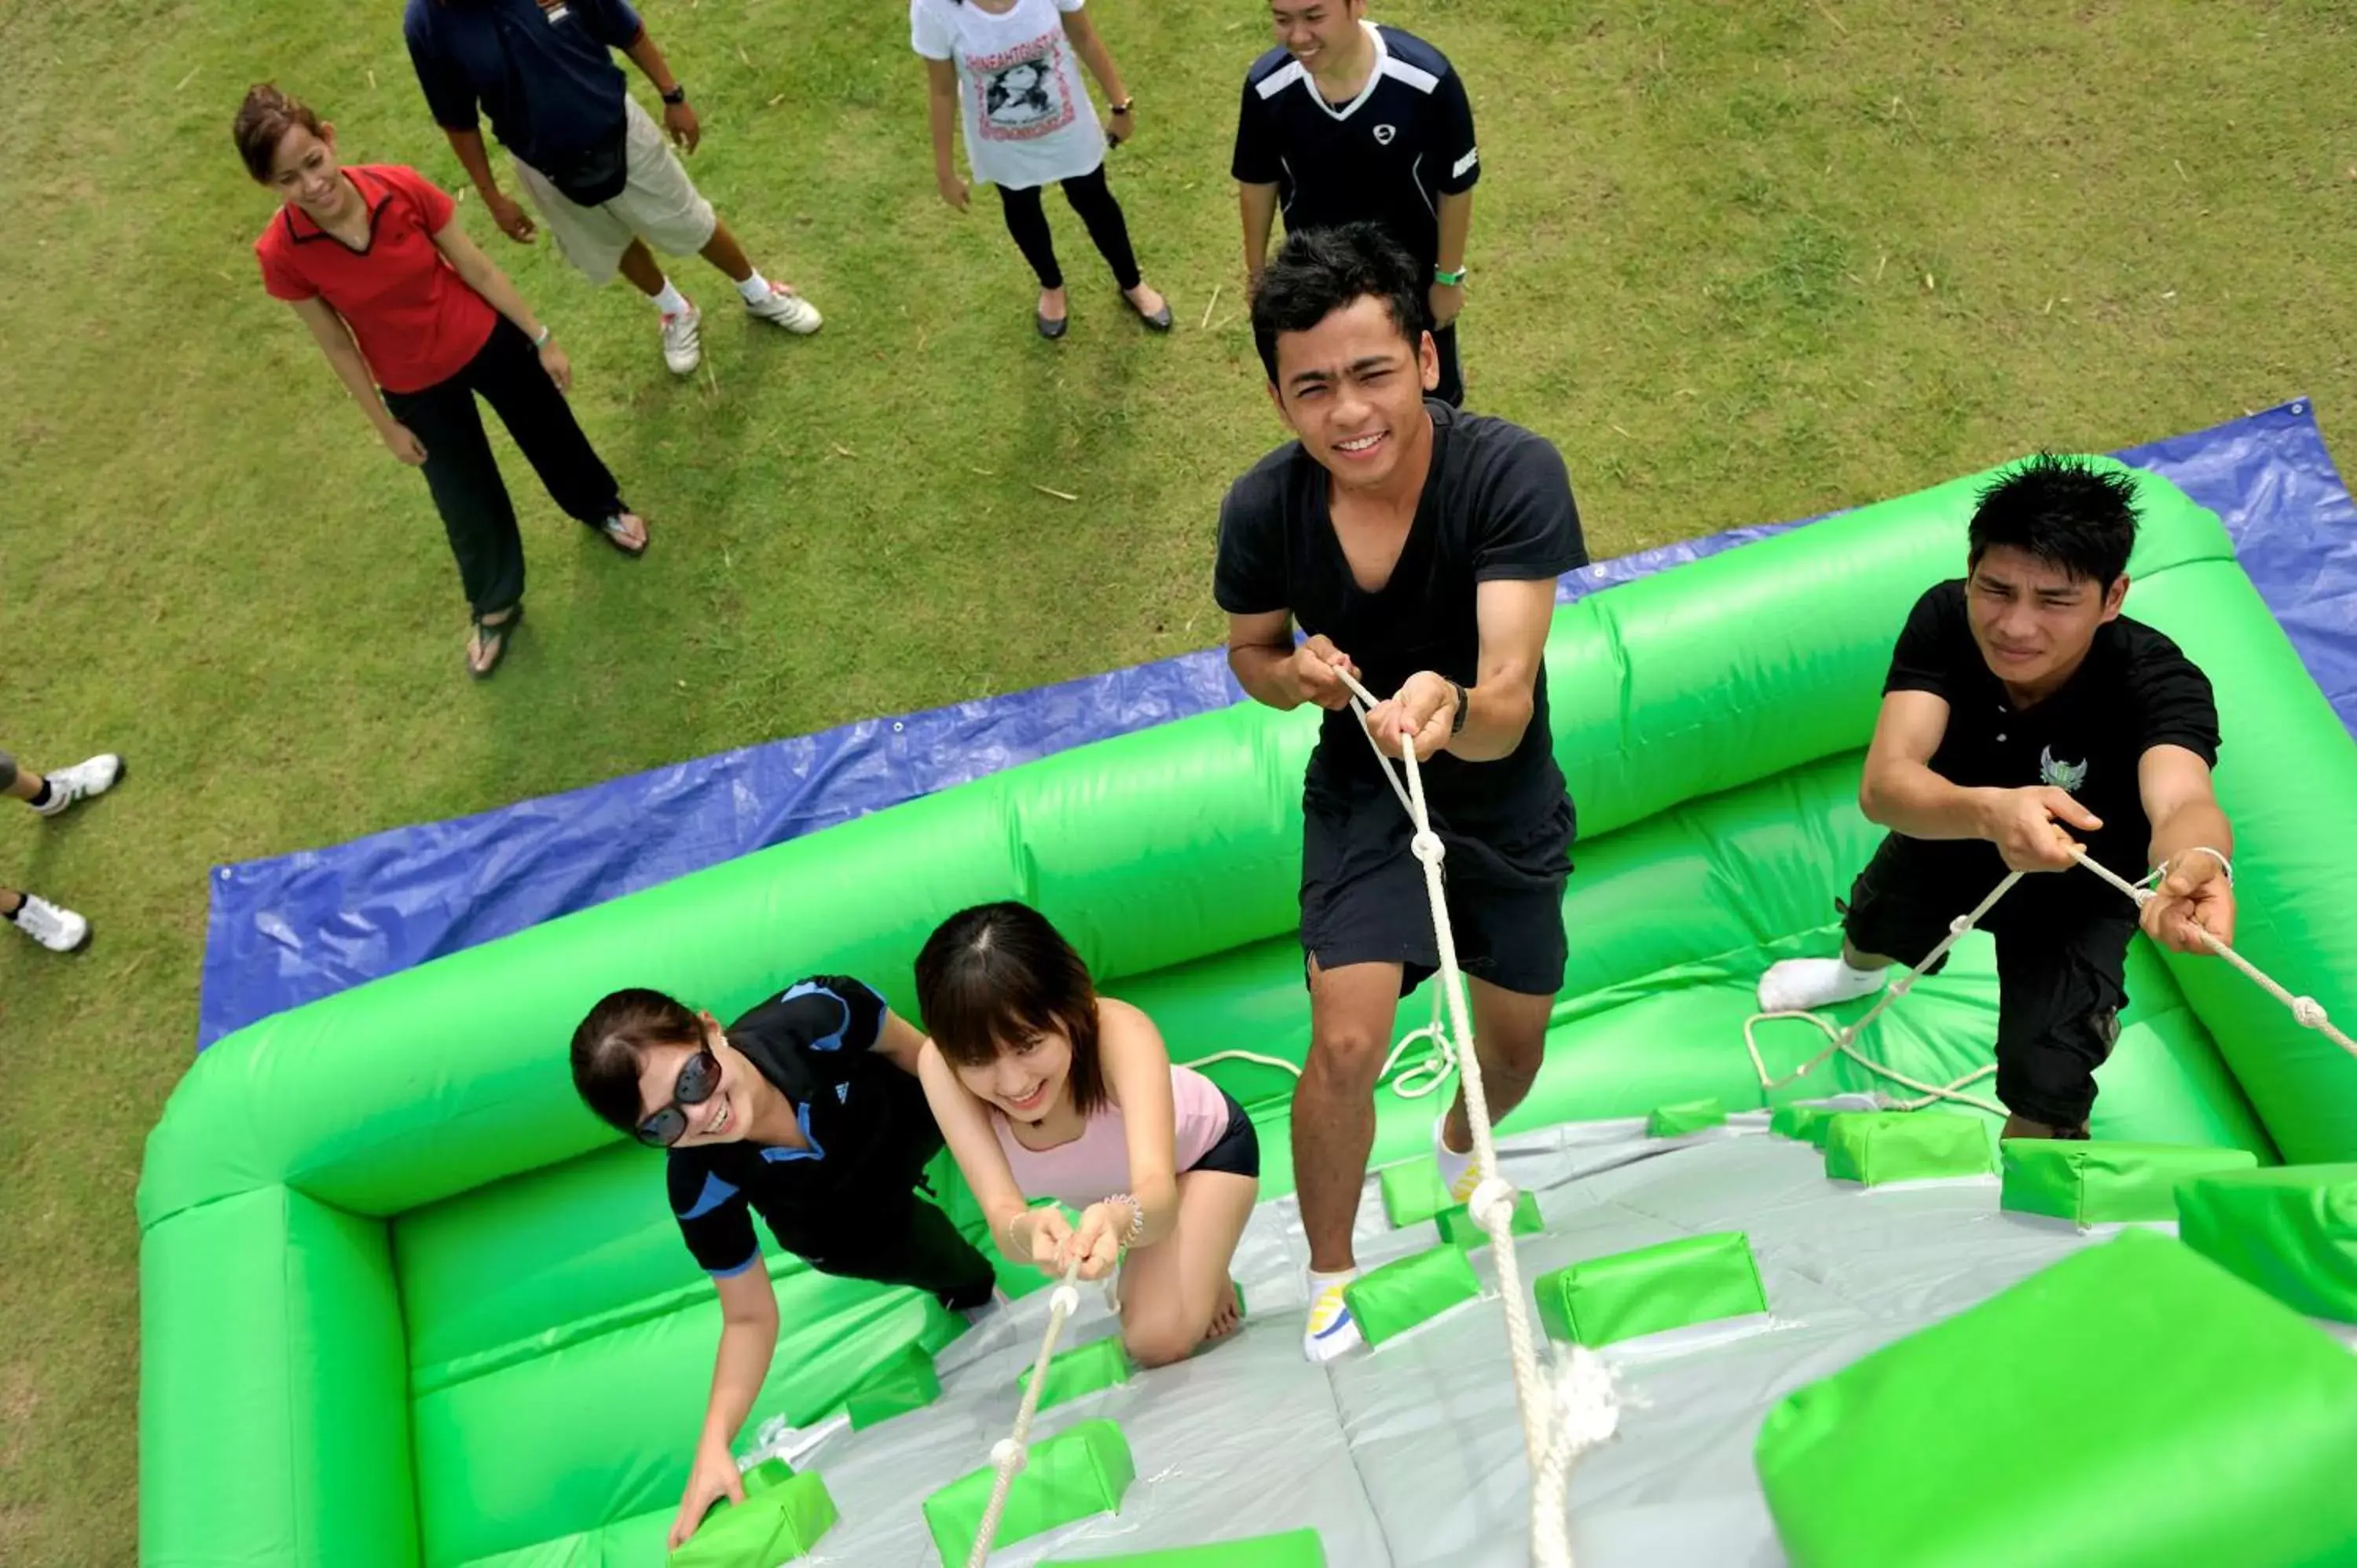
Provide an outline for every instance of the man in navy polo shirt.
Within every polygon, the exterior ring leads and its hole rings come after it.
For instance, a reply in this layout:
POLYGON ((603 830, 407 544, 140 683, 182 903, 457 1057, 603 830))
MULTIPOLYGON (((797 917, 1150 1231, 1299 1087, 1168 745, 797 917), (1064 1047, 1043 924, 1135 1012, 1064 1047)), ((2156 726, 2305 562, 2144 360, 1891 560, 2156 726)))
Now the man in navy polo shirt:
POLYGON ((750 316, 802 335, 823 325, 819 313, 790 286, 765 280, 663 141, 663 130, 691 153, 700 141, 700 125, 682 87, 628 0, 408 0, 404 27, 413 63, 429 106, 500 229, 520 243, 532 240, 535 226, 519 203, 498 188, 479 129, 478 110, 489 113, 496 137, 516 158, 518 177, 571 262, 598 285, 619 271, 659 308, 666 365, 684 376, 701 362, 700 312, 665 276, 648 245, 673 255, 699 252, 735 282, 750 316), (608 51, 622 49, 653 82, 665 105, 661 129, 626 91, 626 78, 608 51))
POLYGON ((1363 220, 1381 226, 1430 276, 1426 295, 1440 370, 1434 395, 1456 407, 1464 402, 1455 324, 1461 304, 1472 191, 1480 173, 1472 115, 1461 80, 1440 51, 1413 34, 1365 21, 1365 0, 1270 0, 1277 45, 1253 63, 1244 84, 1231 173, 1239 183, 1246 268, 1255 288, 1265 262, 1274 216, 1282 208, 1288 233, 1363 220))

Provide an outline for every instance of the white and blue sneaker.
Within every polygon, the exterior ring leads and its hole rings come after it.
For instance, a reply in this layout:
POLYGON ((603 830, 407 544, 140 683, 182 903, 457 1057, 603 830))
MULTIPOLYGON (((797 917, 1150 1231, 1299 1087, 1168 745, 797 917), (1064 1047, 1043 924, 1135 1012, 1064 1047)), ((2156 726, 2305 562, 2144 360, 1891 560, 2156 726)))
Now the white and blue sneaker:
POLYGON ((50 798, 34 810, 44 817, 56 817, 79 801, 108 791, 120 778, 123 768, 122 757, 111 753, 93 757, 68 768, 52 770, 45 776, 50 798))
POLYGON ((1461 1207, 1468 1204, 1478 1183, 1479 1172, 1472 1152, 1459 1154, 1447 1148, 1444 1138, 1445 1114, 1436 1120, 1433 1130, 1433 1149, 1441 1185, 1454 1206, 1461 1207))
POLYGON ((81 915, 28 893, 20 893, 20 907, 11 915, 0 918, 12 923, 38 944, 55 952, 70 952, 80 947, 90 936, 89 921, 81 915))
POLYGON ((1363 1345, 1362 1336, 1350 1310, 1344 1292, 1358 1278, 1356 1269, 1333 1274, 1310 1273, 1311 1298, 1303 1343, 1305 1358, 1317 1364, 1330 1360, 1363 1345))

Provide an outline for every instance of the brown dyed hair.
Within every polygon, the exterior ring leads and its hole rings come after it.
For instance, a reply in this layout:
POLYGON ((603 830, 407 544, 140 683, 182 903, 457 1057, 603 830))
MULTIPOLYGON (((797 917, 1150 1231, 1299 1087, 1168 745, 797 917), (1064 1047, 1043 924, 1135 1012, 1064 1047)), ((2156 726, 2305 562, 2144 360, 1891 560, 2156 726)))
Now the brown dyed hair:
POLYGON ((233 122, 232 136, 242 158, 255 181, 268 183, 277 147, 288 131, 299 124, 316 136, 323 134, 323 123, 313 109, 268 82, 251 86, 233 122))
POLYGON ((1003 1047, 1053 1028, 1065 1033, 1072 1047, 1069 1079, 1076 1110, 1085 1118, 1110 1102, 1100 1058, 1097 998, 1089 972, 1075 950, 1046 918, 1022 902, 1006 901, 968 908, 944 920, 927 940, 915 963, 915 977, 922 1024, 946 1058, 955 1065, 979 1067, 994 1062, 1003 1047))
POLYGON ((665 992, 635 986, 614 992, 598 1001, 576 1028, 571 1042, 571 1069, 576 1091, 594 1114, 623 1132, 635 1133, 641 1117, 640 1073, 646 1050, 667 1046, 702 1047, 706 1043, 703 1024, 694 1012, 665 992))

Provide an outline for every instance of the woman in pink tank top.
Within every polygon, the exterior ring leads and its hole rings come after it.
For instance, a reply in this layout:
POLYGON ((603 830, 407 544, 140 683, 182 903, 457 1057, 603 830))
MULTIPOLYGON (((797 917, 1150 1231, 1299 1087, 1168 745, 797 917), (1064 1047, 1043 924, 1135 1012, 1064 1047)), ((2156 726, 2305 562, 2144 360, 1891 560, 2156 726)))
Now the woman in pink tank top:
POLYGON ((993 1241, 1005 1255, 1059 1276, 1077 1259, 1082 1279, 1101 1279, 1121 1267, 1120 1308, 1124 1345, 1134 1360, 1149 1367, 1178 1360, 1237 1325, 1230 1262, 1257 1195, 1258 1145, 1243 1108, 1200 1073, 1172 1064, 1157 1027, 1137 1007, 1097 993, 1083 961, 1047 918, 1022 903, 1000 902, 962 910, 931 933, 915 965, 920 1014, 931 1037, 920 1054, 920 1077, 944 1138, 989 1221, 993 1241), (1075 1227, 1056 1206, 1028 1207, 1046 1197, 1081 1211, 1075 1227))

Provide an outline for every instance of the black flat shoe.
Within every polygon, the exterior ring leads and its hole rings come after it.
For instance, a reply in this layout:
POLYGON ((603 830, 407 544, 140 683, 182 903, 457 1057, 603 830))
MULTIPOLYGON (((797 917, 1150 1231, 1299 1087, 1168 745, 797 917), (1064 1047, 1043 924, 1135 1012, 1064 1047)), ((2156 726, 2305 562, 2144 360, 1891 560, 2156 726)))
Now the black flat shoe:
POLYGON ((1159 332, 1168 332, 1173 325, 1173 314, 1167 297, 1159 309, 1150 315, 1142 310, 1125 290, 1123 297, 1138 317, 1148 328, 1159 332))
POLYGON ((1069 317, 1053 319, 1039 315, 1035 317, 1038 331, 1042 338, 1052 340, 1064 337, 1069 325, 1069 317))

